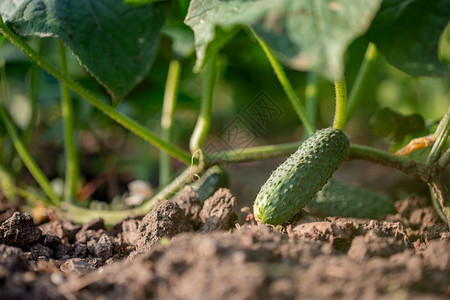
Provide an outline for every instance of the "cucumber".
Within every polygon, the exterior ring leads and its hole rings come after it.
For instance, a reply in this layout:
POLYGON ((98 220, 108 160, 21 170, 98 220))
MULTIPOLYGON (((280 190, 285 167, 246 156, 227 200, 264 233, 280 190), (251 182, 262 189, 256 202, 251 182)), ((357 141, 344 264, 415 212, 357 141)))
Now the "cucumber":
POLYGON ((394 203, 393 199, 384 194, 348 184, 338 180, 331 178, 328 183, 324 186, 322 190, 318 192, 316 197, 309 203, 308 207, 312 213, 323 217, 330 216, 352 217, 357 218, 376 219, 383 215, 390 214, 395 212, 394 203))
POLYGON ((318 131, 311 136, 300 146, 298 150, 294 153, 273 172, 267 182, 263 185, 256 198, 254 204, 254 215, 255 219, 264 223, 276 225, 283 223, 289 220, 295 215, 300 212, 303 207, 309 203, 316 194, 325 184, 337 168, 347 159, 350 146, 348 138, 343 132, 334 128, 330 127, 318 131))

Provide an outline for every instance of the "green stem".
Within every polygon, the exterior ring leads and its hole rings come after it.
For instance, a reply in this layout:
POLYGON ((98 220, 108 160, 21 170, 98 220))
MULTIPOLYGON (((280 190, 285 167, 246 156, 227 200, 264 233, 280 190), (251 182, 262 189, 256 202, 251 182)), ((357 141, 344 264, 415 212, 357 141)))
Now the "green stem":
POLYGON ((337 80, 333 83, 335 84, 336 102, 335 114, 334 118, 333 127, 343 131, 345 126, 347 109, 347 96, 346 83, 345 78, 340 79, 342 80, 337 80))
POLYGON ((56 195, 51 187, 50 182, 33 159, 23 143, 20 138, 12 122, 6 112, 3 105, 0 104, 0 118, 3 123, 14 146, 17 152, 28 169, 32 175, 41 187, 44 192, 50 200, 45 202, 52 205, 60 206, 59 205, 61 201, 57 195, 56 195))
POLYGON ((298 147, 303 143, 299 142, 295 142, 291 143, 282 144, 274 145, 269 145, 239 149, 209 153, 207 158, 206 163, 209 166, 216 164, 237 163, 245 162, 256 161, 275 158, 287 156, 291 154, 298 149, 298 147))
POLYGON ((201 148, 210 128, 211 121, 213 93, 214 87, 216 81, 217 75, 217 63, 215 57, 211 57, 206 65, 203 80, 203 87, 201 99, 200 110, 196 125, 192 134, 190 141, 190 150, 192 154, 201 148))
POLYGON ((363 91, 364 91, 363 87, 366 86, 367 81, 375 66, 378 56, 378 52, 375 45, 373 43, 369 43, 364 58, 352 87, 351 91, 349 95, 347 115, 348 120, 352 116, 356 108, 359 104, 362 98, 363 91))
POLYGON ((444 152, 438 161, 438 163, 441 169, 446 168, 447 166, 450 162, 450 148, 444 152))
POLYGON ((146 140, 155 146, 165 151, 175 158, 188 165, 191 157, 190 153, 172 144, 165 141, 149 130, 135 121, 124 115, 118 112, 113 108, 75 82, 59 70, 55 68, 52 64, 42 57, 27 44, 5 26, 2 19, 0 17, 0 32, 12 43, 18 47, 28 56, 41 67, 61 82, 65 84, 78 95, 91 103, 112 119, 126 128, 135 134, 146 140))
POLYGON ((116 223, 130 215, 140 215, 148 213, 158 202, 170 198, 188 182, 191 180, 192 172, 202 172, 204 169, 194 168, 196 169, 187 168, 169 184, 152 198, 146 201, 140 206, 129 210, 119 211, 95 210, 88 209, 69 204, 68 207, 67 212, 72 220, 78 223, 86 223, 92 219, 101 217, 105 220, 105 224, 109 226, 115 225, 116 223))
MULTIPOLYGON (((313 125, 315 131, 315 126, 317 113, 318 103, 317 98, 318 100, 318 86, 319 82, 317 72, 309 72, 307 76, 307 80, 305 90, 305 106, 306 114, 309 119, 313 125)), ((305 132, 304 139, 307 139, 310 135, 305 132)))
POLYGON ((294 90, 286 75, 286 74, 278 61, 275 57, 271 50, 268 46, 257 34, 251 27, 249 27, 250 31, 258 42, 268 59, 278 79, 295 110, 298 116, 305 127, 306 130, 309 136, 314 133, 314 127, 312 122, 307 116, 302 104, 294 90))
POLYGON ((367 146, 351 144, 349 159, 357 159, 364 160, 383 165, 389 167, 397 169, 405 173, 409 174, 413 174, 421 178, 427 182, 429 179, 431 170, 424 163, 416 161, 410 159, 405 157, 397 156, 388 152, 367 146))
POLYGON ((427 165, 431 165, 435 163, 439 158, 443 150, 450 132, 450 105, 448 109, 448 110, 444 116, 439 123, 437 128, 435 132, 436 140, 428 156, 426 161, 427 165))
MULTIPOLYGON (((206 162, 208 166, 215 164, 236 163, 254 161, 288 156, 298 149, 301 144, 299 141, 294 143, 290 143, 275 145, 270 145, 225 151, 210 153, 206 162)), ((394 155, 388 152, 367 146, 352 144, 350 150, 349 159, 359 159, 381 164, 390 167, 398 169, 406 173, 414 174, 422 178, 428 178, 429 169, 425 164, 411 160, 407 158, 394 155)))
MULTIPOLYGON (((173 124, 174 114, 177 98, 180 74, 181 66, 180 62, 177 60, 173 60, 170 62, 166 85, 163 103, 161 122, 161 134, 163 139, 168 142, 172 142, 173 124)), ((160 161, 159 184, 164 186, 170 182, 171 176, 171 163, 169 154, 164 151, 160 151, 160 161)))
POLYGON ((442 210, 439 200, 434 193, 433 190, 432 186, 430 186, 429 191, 430 189, 430 194, 432 201, 433 206, 436 212, 439 216, 444 222, 448 223, 447 217, 445 215, 442 210))
MULTIPOLYGON (((74 202, 78 189, 79 163, 75 140, 76 138, 74 127, 74 120, 72 102, 69 90, 64 83, 60 83, 61 97, 61 105, 64 130, 64 143, 66 167, 65 173, 65 177, 64 200, 70 203, 74 202)), ((66 55, 65 48, 62 42, 58 40, 59 58, 61 71, 64 75, 68 75, 67 68, 66 55)))

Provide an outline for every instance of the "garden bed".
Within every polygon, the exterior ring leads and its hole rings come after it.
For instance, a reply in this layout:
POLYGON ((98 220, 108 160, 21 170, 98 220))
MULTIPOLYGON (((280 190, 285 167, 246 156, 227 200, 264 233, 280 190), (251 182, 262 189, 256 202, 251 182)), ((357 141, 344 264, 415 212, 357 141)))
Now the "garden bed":
MULTIPOLYGON (((1 224, 0 231, 0 285, 1 299, 261 299, 447 299, 450 295, 450 232, 423 198, 406 199, 396 202, 397 214, 378 220, 330 218, 321 221, 306 213, 297 217, 295 222, 285 226, 272 227, 244 222, 236 223, 237 199, 226 189, 221 189, 203 204, 198 201, 196 192, 187 186, 174 200, 161 202, 146 216, 125 219, 109 230, 100 218, 82 226, 74 224, 68 220, 56 220, 36 226, 29 215, 16 212, 1 224)), ((3 208, 10 215, 14 209, 3 208)))

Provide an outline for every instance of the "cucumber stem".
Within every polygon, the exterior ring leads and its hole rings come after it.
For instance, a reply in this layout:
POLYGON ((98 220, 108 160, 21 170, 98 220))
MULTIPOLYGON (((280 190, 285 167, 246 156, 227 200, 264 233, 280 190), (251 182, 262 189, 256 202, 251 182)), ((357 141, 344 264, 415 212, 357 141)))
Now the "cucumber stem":
POLYGON ((349 96, 348 102, 347 119, 351 118, 356 108, 359 104, 361 99, 362 99, 363 87, 366 86, 367 81, 370 76, 367 76, 372 72, 377 61, 378 56, 378 52, 376 46, 370 42, 365 53, 364 59, 357 74, 357 76, 354 82, 351 90, 349 96))
MULTIPOLYGON (((75 139, 76 139, 76 136, 74 128, 74 121, 72 101, 70 96, 70 92, 66 84, 60 82, 61 104, 62 115, 64 131, 64 143, 66 167, 65 174, 64 200, 70 203, 74 203, 78 188, 79 163, 75 139)), ((66 75, 68 74, 67 68, 66 53, 64 45, 62 41, 58 41, 59 61, 61 72, 66 75)))
POLYGON ((47 60, 41 56, 6 26, 0 15, 0 33, 12 43, 22 50, 27 55, 41 67, 58 80, 66 85, 77 94, 95 106, 105 114, 118 123, 138 136, 149 142, 160 149, 165 151, 173 157, 186 164, 190 164, 190 153, 172 144, 167 142, 140 124, 126 116, 120 113, 87 90, 56 68, 47 60))
POLYGON ((294 90, 286 74, 280 64, 271 50, 268 46, 250 26, 249 28, 250 32, 251 32, 257 41, 264 52, 270 63, 275 73, 287 96, 295 110, 300 120, 303 124, 305 128, 308 135, 312 135, 315 130, 314 126, 310 119, 309 119, 301 102, 294 90))
MULTIPOLYGON (((288 156, 298 149, 302 142, 295 142, 293 143, 261 146, 210 153, 206 161, 206 165, 209 166, 215 164, 237 163, 254 161, 288 156)), ((381 164, 390 167, 395 168, 409 174, 414 174, 422 178, 427 178, 429 173, 429 168, 423 163, 415 161, 405 157, 401 157, 382 150, 363 145, 351 144, 350 149, 349 159, 359 159, 381 164)))
POLYGON ((333 123, 333 127, 342 131, 344 130, 346 120, 347 106, 347 97, 346 82, 344 77, 340 80, 335 80, 334 84, 335 84, 336 103, 335 114, 333 123))
MULTIPOLYGON (((173 129, 174 113, 176 105, 179 84, 181 65, 178 60, 175 59, 170 62, 164 96, 161 120, 161 135, 164 140, 168 142, 172 142, 173 129)), ((169 154, 161 150, 160 155, 159 184, 164 186, 170 182, 171 176, 171 163, 169 154)))
POLYGON ((153 197, 147 200, 139 206, 128 210, 95 210, 84 208, 69 204, 67 209, 67 213, 74 222, 81 223, 85 223, 94 218, 98 218, 100 217, 104 219, 106 225, 110 226, 114 225, 122 219, 134 214, 137 215, 142 215, 148 213, 158 202, 170 198, 187 183, 191 180, 192 172, 202 173, 203 169, 198 167, 192 170, 189 166, 179 175, 153 197))
POLYGON ((205 71, 203 75, 203 85, 201 99, 199 116, 198 116, 196 125, 192 134, 190 141, 190 150, 192 155, 201 148, 210 128, 211 120, 212 109, 212 105, 214 86, 216 82, 217 76, 217 63, 215 55, 210 58, 205 67, 205 71))

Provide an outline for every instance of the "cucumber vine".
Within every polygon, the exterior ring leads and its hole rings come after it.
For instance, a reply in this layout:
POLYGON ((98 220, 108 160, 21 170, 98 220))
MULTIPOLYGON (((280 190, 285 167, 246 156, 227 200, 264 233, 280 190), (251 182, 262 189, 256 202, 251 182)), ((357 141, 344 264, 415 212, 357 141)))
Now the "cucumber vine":
MULTIPOLYGON (((218 77, 217 63, 220 47, 203 49, 201 63, 206 63, 202 73, 203 81, 199 113, 189 144, 189 151, 175 144, 172 139, 174 129, 174 119, 181 74, 181 63, 176 57, 171 60, 164 93, 160 136, 134 120, 119 112, 105 101, 102 97, 95 95, 69 77, 67 68, 66 55, 66 47, 61 40, 58 44, 59 54, 59 69, 7 27, 0 16, 0 34, 24 52, 31 60, 58 80, 60 84, 62 119, 64 124, 65 174, 65 187, 63 198, 65 205, 52 188, 49 180, 32 157, 5 108, 4 104, 0 102, 0 118, 17 153, 46 196, 41 199, 49 206, 60 209, 79 222, 85 222, 94 217, 104 217, 106 224, 113 224, 130 214, 143 214, 151 210, 156 202, 170 197, 185 184, 191 181, 193 174, 200 174, 213 165, 261 160, 289 155, 302 145, 301 138, 297 142, 204 153, 204 143, 210 129, 212 120, 213 91, 218 77), (103 211, 86 209, 78 205, 76 198, 80 181, 79 164, 77 149, 77 133, 74 127, 74 118, 70 89, 120 125, 147 141, 160 150, 160 169, 159 178, 161 189, 153 198, 147 200, 140 206, 124 211, 103 211), (170 158, 175 158, 186 166, 183 172, 174 178, 170 158)), ((388 166, 419 177, 429 185, 434 206, 443 220, 449 223, 450 217, 449 198, 441 178, 443 170, 450 164, 450 150, 446 149, 450 128, 450 107, 440 122, 434 134, 436 140, 425 163, 402 157, 372 147, 354 144, 350 144, 348 159, 360 159, 388 166)), ((314 70, 308 73, 304 105, 293 87, 280 62, 267 41, 257 34, 256 24, 244 24, 264 53, 290 103, 303 126, 305 139, 316 132, 316 116, 318 108, 318 89, 320 77, 314 70)), ((369 43, 362 63, 348 98, 345 76, 338 77, 334 82, 336 99, 333 127, 343 134, 348 119, 352 117, 361 100, 364 88, 379 56, 377 48, 373 43, 369 43)), ((225 36, 221 42, 229 41, 236 32, 235 28, 221 33, 225 36)), ((35 93, 37 79, 33 76, 31 91, 35 93)), ((27 195, 23 189, 17 187, 15 191, 21 195, 27 195)), ((314 194, 320 186, 326 183, 321 181, 314 189, 314 194)))

